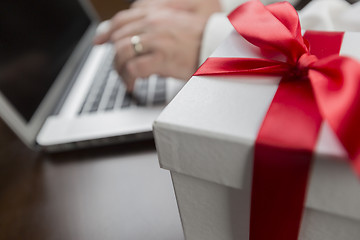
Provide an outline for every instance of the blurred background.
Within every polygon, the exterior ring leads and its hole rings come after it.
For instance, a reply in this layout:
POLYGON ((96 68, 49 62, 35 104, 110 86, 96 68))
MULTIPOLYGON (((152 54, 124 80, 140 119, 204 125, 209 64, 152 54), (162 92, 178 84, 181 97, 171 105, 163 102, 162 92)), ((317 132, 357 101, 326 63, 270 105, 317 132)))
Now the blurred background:
POLYGON ((122 9, 124 9, 128 8, 133 1, 131 0, 90 0, 98 14, 101 19, 104 20, 111 18, 115 13, 122 9))

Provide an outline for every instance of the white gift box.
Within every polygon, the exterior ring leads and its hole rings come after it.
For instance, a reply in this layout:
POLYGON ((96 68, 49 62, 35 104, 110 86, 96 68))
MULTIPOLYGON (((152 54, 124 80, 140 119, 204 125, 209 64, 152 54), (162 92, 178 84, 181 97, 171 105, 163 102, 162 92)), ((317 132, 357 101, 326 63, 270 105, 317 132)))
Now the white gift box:
MULTIPOLYGON (((154 124, 154 133, 161 167, 171 171, 174 186, 186 240, 217 240, 248 239, 249 231, 250 203, 253 153, 253 148, 258 131, 278 86, 279 77, 204 77, 194 76, 168 106, 163 111, 154 124)), ((351 168, 344 150, 326 123, 323 123, 315 151, 313 164, 299 238, 303 240, 360 240, 360 181, 351 168)), ((211 56, 215 57, 257 57, 258 51, 234 31, 211 56)), ((360 59, 360 33, 345 33, 340 54, 360 59)))

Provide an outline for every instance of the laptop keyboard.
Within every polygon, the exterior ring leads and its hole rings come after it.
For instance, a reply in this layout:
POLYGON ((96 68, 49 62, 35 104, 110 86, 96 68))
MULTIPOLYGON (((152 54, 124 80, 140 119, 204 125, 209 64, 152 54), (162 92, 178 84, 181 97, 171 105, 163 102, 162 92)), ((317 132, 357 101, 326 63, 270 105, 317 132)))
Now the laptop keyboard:
MULTIPOLYGON (((141 106, 149 106, 165 104, 166 100, 166 79, 158 76, 151 76, 147 79, 137 79, 132 94, 128 93, 124 84, 112 66, 113 56, 110 51, 106 58, 104 60, 97 73, 82 105, 79 111, 79 114, 84 114, 95 113, 101 111, 112 111, 127 108, 141 106)), ((110 46, 108 50, 111 50, 110 46)))

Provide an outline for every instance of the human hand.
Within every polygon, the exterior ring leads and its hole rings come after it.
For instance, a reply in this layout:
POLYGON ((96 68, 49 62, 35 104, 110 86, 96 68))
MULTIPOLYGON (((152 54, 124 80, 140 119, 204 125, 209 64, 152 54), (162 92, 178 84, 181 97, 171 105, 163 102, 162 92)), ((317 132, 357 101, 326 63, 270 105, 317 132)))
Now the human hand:
POLYGON ((115 68, 122 77, 126 84, 129 91, 133 90, 135 79, 141 77, 147 77, 153 74, 157 74, 162 76, 188 80, 195 71, 197 67, 202 34, 207 20, 207 18, 188 12, 176 10, 168 8, 135 8, 120 12, 111 19, 109 30, 97 36, 94 40, 95 44, 100 44, 110 41, 114 44, 114 48, 116 53, 114 60, 115 68), (142 49, 141 53, 136 53, 130 39, 134 36, 139 36, 141 40, 142 49))
POLYGON ((192 12, 198 14, 199 14, 205 17, 209 17, 212 13, 221 11, 221 7, 220 2, 219 0, 137 0, 130 6, 133 8, 137 8, 160 7, 168 7, 176 9, 181 10, 192 12))

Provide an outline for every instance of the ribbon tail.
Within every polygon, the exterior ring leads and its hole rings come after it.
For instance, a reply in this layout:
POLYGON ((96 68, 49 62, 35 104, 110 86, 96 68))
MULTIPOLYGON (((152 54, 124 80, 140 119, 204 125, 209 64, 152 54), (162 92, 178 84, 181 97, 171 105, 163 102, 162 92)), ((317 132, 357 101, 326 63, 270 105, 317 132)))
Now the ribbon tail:
POLYGON ((195 73, 194 76, 225 75, 273 75, 280 76, 284 74, 289 71, 290 65, 286 63, 282 62, 265 59, 241 58, 225 58, 209 57, 204 63, 195 73))
POLYGON ((333 130, 348 153, 356 173, 360 176, 360 126, 360 71, 358 62, 349 58, 336 56, 322 60, 315 64, 309 72, 309 77, 312 84, 313 88, 320 111, 333 130))
POLYGON ((299 81, 296 85, 289 79, 283 79, 280 84, 260 129, 255 147, 250 222, 250 240, 262 240, 266 239, 287 240, 298 239, 306 192, 308 177, 312 161, 312 150, 315 146, 322 119, 317 107, 310 83, 306 81, 299 81))

